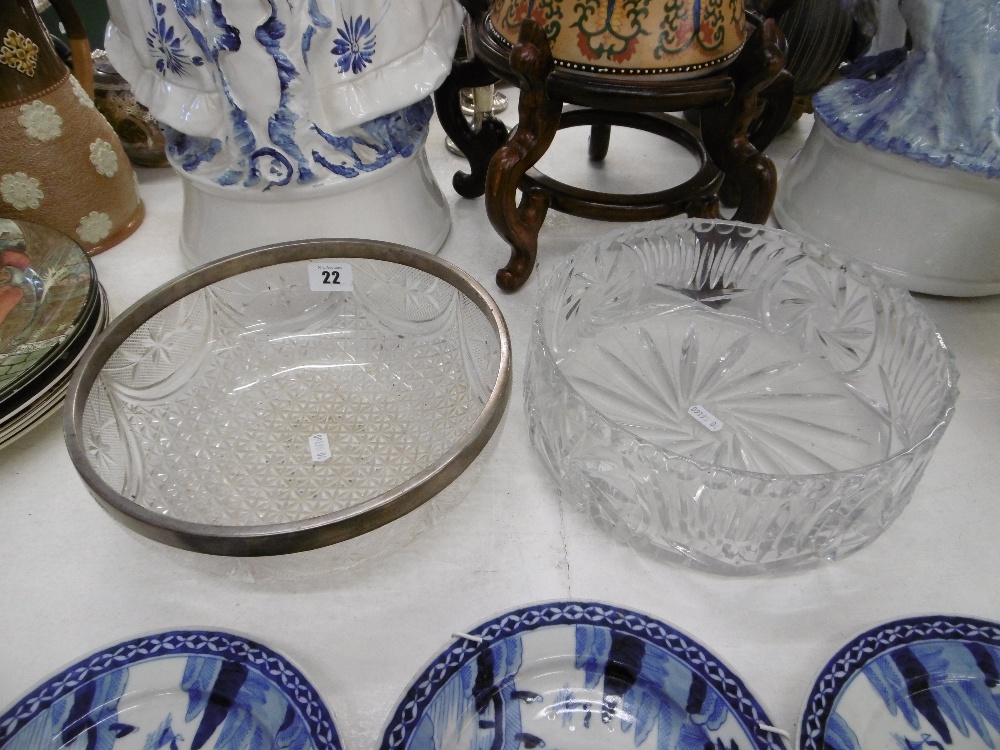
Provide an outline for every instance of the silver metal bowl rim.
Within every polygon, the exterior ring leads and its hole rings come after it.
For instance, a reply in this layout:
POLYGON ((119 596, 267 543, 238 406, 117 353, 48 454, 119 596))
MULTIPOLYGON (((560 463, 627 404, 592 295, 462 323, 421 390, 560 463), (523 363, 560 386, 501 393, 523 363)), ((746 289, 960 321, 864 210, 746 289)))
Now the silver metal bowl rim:
MULTIPOLYGON (((633 224, 588 241, 580 245, 542 280, 538 293, 529 349, 539 343, 541 355, 552 367, 553 372, 567 391, 574 394, 591 414, 615 432, 627 435, 638 443, 652 446, 660 454, 673 461, 678 461, 710 474, 722 474, 736 478, 743 477, 763 482, 830 480, 851 476, 858 476, 901 460, 922 450, 935 447, 951 420, 959 394, 958 383, 959 375, 954 354, 941 337, 938 327, 908 291, 870 264, 841 254, 829 246, 783 229, 723 219, 673 218, 633 224), (824 258, 869 279, 874 291, 881 292, 891 289, 899 293, 914 315, 925 320, 934 331, 936 338, 935 346, 942 352, 948 376, 945 394, 930 429, 912 445, 875 462, 843 470, 809 474, 772 474, 716 465, 678 453, 648 442, 606 416, 582 396, 556 363, 548 339, 540 323, 552 289, 578 259, 604 245, 613 243, 632 244, 655 233, 689 227, 695 229, 701 226, 714 226, 771 234, 777 237, 786 237, 800 244, 804 254, 814 260, 824 258)), ((530 389, 525 388, 526 407, 530 389)))
POLYGON ((245 251, 198 267, 156 288, 119 315, 87 348, 69 386, 63 416, 65 439, 71 460, 93 497, 119 522, 143 536, 190 551, 229 556, 256 556, 286 554, 315 549, 356 537, 396 520, 422 505, 452 483, 482 451, 498 427, 511 395, 512 359, 510 335, 499 307, 482 285, 459 267, 428 253, 394 243, 361 239, 315 239, 270 245, 245 251), (155 513, 117 492, 101 478, 88 461, 81 437, 83 414, 87 399, 105 363, 124 341, 144 323, 171 304, 211 284, 253 270, 296 261, 355 258, 385 261, 415 268, 444 280, 472 300, 489 320, 500 342, 500 362, 496 383, 482 411, 460 440, 434 463, 393 489, 350 508, 297 521, 253 526, 203 524, 155 513))

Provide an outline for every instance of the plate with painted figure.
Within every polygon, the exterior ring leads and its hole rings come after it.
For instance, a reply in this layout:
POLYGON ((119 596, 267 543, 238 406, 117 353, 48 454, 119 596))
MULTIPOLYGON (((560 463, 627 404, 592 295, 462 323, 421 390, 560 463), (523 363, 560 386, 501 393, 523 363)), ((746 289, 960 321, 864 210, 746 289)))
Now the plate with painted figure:
POLYGON ((133 639, 99 651, 66 668, 24 696, 0 716, 0 750, 49 750, 56 747, 77 750, 330 750, 343 750, 330 710, 301 672, 281 655, 252 640, 222 631, 170 631, 133 639))
POLYGON ((824 667, 811 690, 799 731, 799 750, 991 750, 1000 745, 1000 624, 982 620, 951 616, 925 616, 892 621, 863 633, 844 646, 824 667))
POLYGON ((42 372, 71 342, 97 301, 97 283, 92 264, 83 249, 69 238, 53 230, 28 222, 0 219, 0 402, 4 402, 42 372))
POLYGON ((102 332, 110 316, 107 297, 98 283, 95 304, 78 327, 70 341, 41 372, 0 404, 0 450, 16 441, 51 415, 61 409, 74 369, 90 342, 102 332))
POLYGON ((597 750, 783 750, 784 745, 761 706, 736 675, 694 639, 668 625, 643 614, 603 604, 571 601, 528 606, 496 617, 466 633, 455 634, 456 639, 426 665, 400 698, 382 735, 380 750, 597 750))

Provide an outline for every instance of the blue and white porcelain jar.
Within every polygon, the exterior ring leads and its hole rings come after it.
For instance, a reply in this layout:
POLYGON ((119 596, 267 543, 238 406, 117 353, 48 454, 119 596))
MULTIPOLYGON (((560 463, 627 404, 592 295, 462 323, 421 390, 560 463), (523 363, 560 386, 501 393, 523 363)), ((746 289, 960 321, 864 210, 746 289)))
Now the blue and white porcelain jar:
POLYGON ((170 162, 185 179, 185 210, 181 245, 191 265, 261 244, 309 237, 356 236, 402 242, 434 252, 444 240, 451 225, 446 204, 427 166, 424 145, 433 108, 429 97, 450 70, 461 26, 463 10, 453 0, 109 0, 111 15, 106 37, 107 53, 118 70, 129 82, 136 97, 165 127, 170 162))
POLYGON ((1000 293, 1000 129, 1000 0, 899 0, 899 8, 913 43, 905 61, 883 78, 872 80, 844 80, 826 87, 814 96, 816 123, 806 145, 782 179, 775 208, 778 221, 788 229, 839 247, 882 268, 911 290, 945 295, 968 296, 1000 293))

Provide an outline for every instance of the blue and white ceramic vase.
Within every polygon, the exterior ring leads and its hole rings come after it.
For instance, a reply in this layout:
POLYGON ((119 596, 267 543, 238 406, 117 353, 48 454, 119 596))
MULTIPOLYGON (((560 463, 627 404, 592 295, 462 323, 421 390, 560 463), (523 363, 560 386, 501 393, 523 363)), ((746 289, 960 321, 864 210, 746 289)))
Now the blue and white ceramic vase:
POLYGON ((400 242, 431 251, 439 249, 451 226, 447 205, 428 168, 424 146, 433 109, 430 96, 450 70, 461 27, 462 11, 456 0, 113 0, 106 39, 107 54, 141 103, 163 124, 169 161, 184 179, 185 203, 181 247, 192 265, 261 244, 312 237, 356 236, 400 242))
POLYGON ((1000 0, 900 0, 899 8, 914 43, 904 62, 880 80, 842 80, 823 89, 814 98, 816 122, 803 151, 794 159, 780 186, 775 214, 784 227, 832 245, 877 265, 913 291, 962 296, 1000 294, 1000 0))

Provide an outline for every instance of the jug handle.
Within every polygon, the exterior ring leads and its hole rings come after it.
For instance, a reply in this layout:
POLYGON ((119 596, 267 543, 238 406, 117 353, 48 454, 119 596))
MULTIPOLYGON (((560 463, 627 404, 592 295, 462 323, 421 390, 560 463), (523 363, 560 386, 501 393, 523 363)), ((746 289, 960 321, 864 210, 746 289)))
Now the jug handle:
POLYGON ((50 4, 54 7, 65 30, 72 56, 73 74, 91 99, 94 99, 94 83, 93 62, 91 56, 91 50, 86 30, 71 0, 49 0, 50 4))

